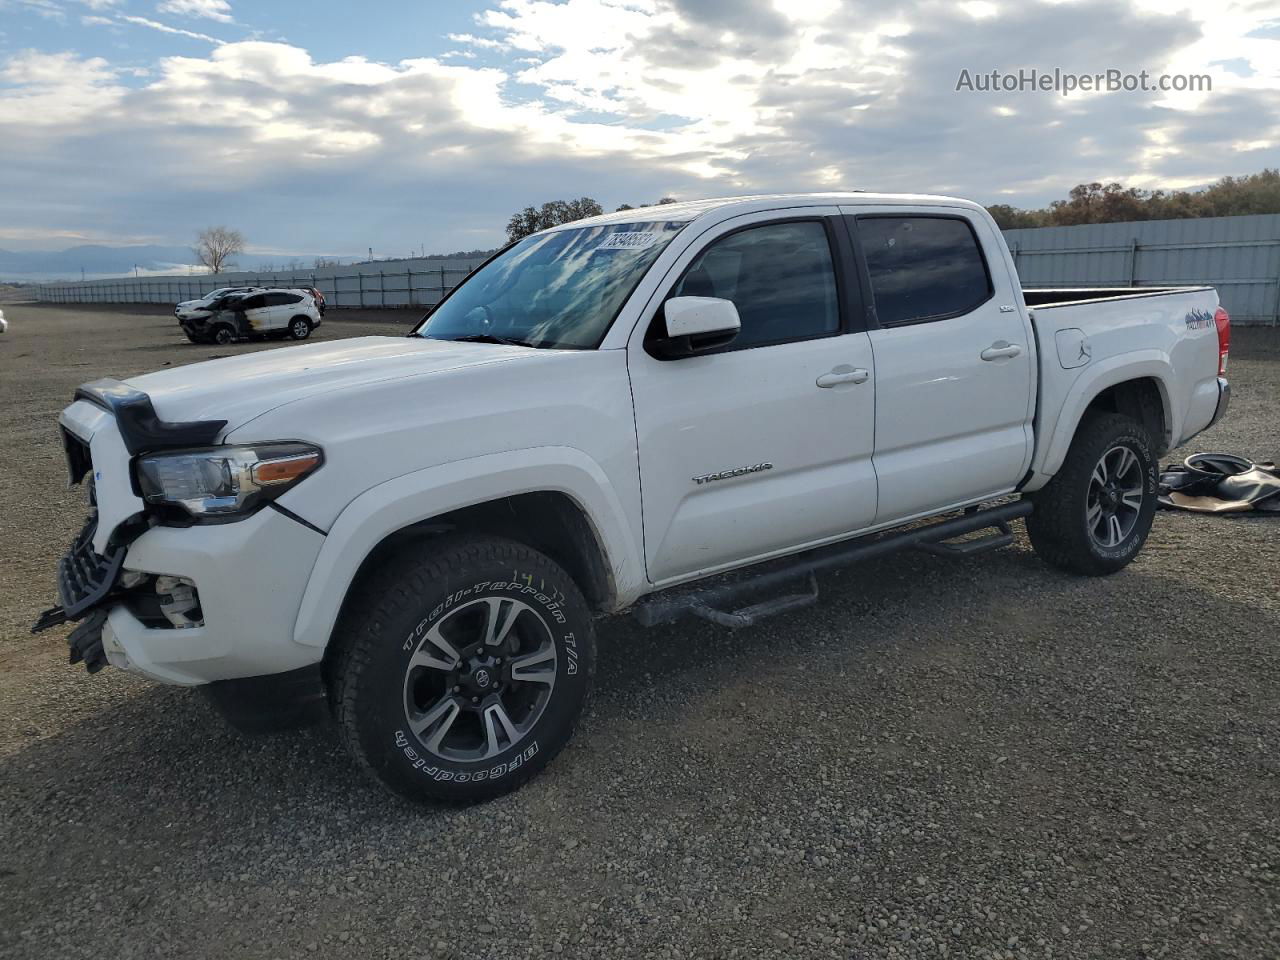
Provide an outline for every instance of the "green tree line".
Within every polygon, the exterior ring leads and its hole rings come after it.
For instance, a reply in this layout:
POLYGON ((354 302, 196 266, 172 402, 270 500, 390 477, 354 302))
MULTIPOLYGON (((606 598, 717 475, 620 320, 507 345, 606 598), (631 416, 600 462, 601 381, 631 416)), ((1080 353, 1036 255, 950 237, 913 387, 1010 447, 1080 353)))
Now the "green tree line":
MULTIPOLYGON (((508 240, 514 242, 541 230, 593 216, 601 215, 604 211, 597 201, 587 196, 573 200, 557 200, 544 203, 540 207, 528 206, 510 217, 506 229, 508 240)), ((663 205, 677 202, 675 198, 665 196, 652 205, 663 205)), ((625 203, 618 207, 617 212, 638 208, 625 203)), ((641 207, 651 205, 642 203, 641 207)))
POLYGON ((1280 213, 1280 170, 1267 168, 1258 173, 1240 177, 1225 177, 1200 190, 1145 190, 1126 186, 1117 182, 1080 184, 1071 189, 1067 199, 1054 201, 1042 209, 1022 209, 1006 204, 997 204, 986 207, 1001 229, 1084 224, 1280 213))
MULTIPOLYGON (((1007 204, 996 204, 986 207, 1001 229, 1171 219, 1195 218, 1280 213, 1280 169, 1267 168, 1258 173, 1239 177, 1224 177, 1207 187, 1197 190, 1149 190, 1125 186, 1119 182, 1079 184, 1070 190, 1067 199, 1053 201, 1045 208, 1023 209, 1007 204)), ((604 213, 602 206, 592 198, 584 197, 574 200, 554 200, 537 207, 529 206, 510 217, 506 230, 509 241, 515 241, 543 229, 604 213)), ((664 197, 653 205, 675 203, 675 198, 664 197)), ((617 210, 637 209, 623 203, 617 210)))

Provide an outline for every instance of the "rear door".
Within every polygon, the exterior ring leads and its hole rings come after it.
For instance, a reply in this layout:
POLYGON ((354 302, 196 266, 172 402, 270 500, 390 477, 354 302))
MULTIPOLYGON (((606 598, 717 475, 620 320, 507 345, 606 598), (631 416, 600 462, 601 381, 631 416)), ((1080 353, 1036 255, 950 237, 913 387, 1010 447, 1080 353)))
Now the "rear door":
POLYGON ((256 331, 264 332, 282 329, 286 326, 289 318, 292 314, 291 305, 296 298, 292 295, 282 292, 268 292, 263 295, 265 308, 251 315, 251 320, 256 331))
POLYGON ((857 328, 856 283, 839 265, 851 261, 847 238, 835 208, 804 209, 783 220, 781 213, 749 215, 713 227, 677 260, 658 299, 633 335, 627 349, 639 448, 646 564, 653 582, 677 580, 845 535, 869 525, 875 516, 877 484, 872 466, 874 398, 870 344, 866 332, 857 328), (733 301, 743 324, 736 340, 718 351, 677 359, 659 359, 646 349, 646 339, 661 322, 660 301, 673 296, 711 296, 733 301))
POLYGON ((1012 490, 1027 470, 1031 454, 1034 407, 1034 344, 1019 305, 1020 294, 1003 258, 988 257, 986 251, 1000 249, 987 221, 962 208, 923 207, 906 211, 842 208, 855 239, 860 272, 871 297, 869 336, 876 361, 875 464, 880 489, 877 524, 900 520, 1012 490))

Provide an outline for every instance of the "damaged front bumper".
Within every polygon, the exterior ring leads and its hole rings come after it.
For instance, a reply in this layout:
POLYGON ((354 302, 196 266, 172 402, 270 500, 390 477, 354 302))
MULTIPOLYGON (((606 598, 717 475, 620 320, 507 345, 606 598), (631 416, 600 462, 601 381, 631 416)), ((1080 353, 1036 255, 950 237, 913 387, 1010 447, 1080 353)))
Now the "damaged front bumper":
POLYGON ((70 637, 72 663, 82 662, 94 673, 107 663, 170 684, 188 685, 285 672, 315 664, 322 647, 294 642, 295 619, 324 535, 269 506, 236 522, 167 526, 149 516, 130 479, 132 458, 153 450, 199 446, 213 442, 225 421, 168 422, 160 419, 146 394, 113 380, 83 386, 61 418, 71 483, 76 484, 89 474, 91 515, 58 565, 58 605, 44 612, 32 627, 33 633, 72 622, 77 624, 70 637))
POLYGON ((124 549, 124 560, 96 603, 77 608, 57 607, 43 615, 36 628, 46 628, 77 619, 81 621, 72 635, 71 662, 84 662, 92 672, 107 664, 172 685, 198 685, 220 680, 286 672, 316 663, 323 647, 295 642, 294 633, 298 609, 324 536, 268 507, 239 522, 185 527, 151 526, 124 549), (190 584, 199 609, 199 619, 179 628, 163 613, 177 598, 170 582, 176 580, 190 584))
POLYGON ((60 604, 41 613, 31 630, 35 633, 70 622, 83 620, 69 637, 71 663, 84 662, 90 673, 97 672, 107 663, 102 640, 102 632, 106 619, 106 605, 117 590, 126 549, 123 545, 110 548, 105 556, 94 551, 93 542, 98 522, 96 512, 82 528, 66 555, 59 561, 57 583, 60 604))

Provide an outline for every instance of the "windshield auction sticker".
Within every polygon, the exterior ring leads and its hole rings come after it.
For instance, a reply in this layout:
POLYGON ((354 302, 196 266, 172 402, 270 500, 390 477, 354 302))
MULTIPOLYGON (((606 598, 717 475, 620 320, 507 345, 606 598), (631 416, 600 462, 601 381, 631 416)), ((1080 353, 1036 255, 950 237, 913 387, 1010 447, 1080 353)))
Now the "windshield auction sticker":
POLYGON ((601 250, 619 250, 626 249, 637 250, 644 249, 653 244, 658 238, 658 233, 649 231, 621 231, 609 234, 596 249, 601 250))

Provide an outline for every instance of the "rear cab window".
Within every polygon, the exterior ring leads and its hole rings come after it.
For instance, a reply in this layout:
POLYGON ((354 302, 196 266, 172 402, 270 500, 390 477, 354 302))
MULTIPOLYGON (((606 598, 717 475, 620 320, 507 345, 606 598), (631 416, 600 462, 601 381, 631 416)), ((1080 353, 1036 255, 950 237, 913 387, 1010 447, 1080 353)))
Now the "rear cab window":
POLYGON ((881 327, 939 321, 969 313, 993 296, 994 290, 986 260, 970 220, 961 216, 917 214, 895 215, 868 214, 849 218, 851 227, 856 231, 870 282, 876 316, 881 327))

